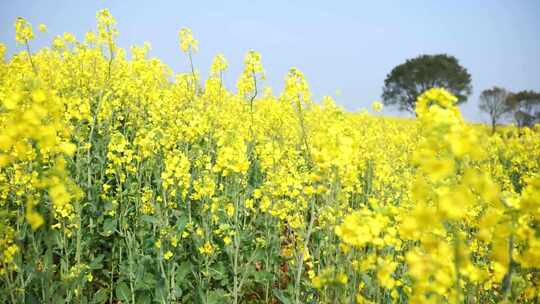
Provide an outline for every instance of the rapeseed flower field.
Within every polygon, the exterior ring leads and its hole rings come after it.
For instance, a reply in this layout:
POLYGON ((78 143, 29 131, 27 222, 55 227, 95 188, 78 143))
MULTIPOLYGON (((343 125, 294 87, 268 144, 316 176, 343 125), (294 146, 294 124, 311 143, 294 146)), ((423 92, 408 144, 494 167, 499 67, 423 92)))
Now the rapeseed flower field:
POLYGON ((417 100, 415 119, 389 118, 377 114, 384 105, 375 101, 370 112, 346 112, 329 97, 314 101, 303 73, 293 67, 285 77, 284 90, 276 96, 261 84, 265 76, 261 54, 248 50, 236 90, 228 90, 222 82, 228 66, 225 56, 216 55, 207 79, 201 79, 192 59, 199 47, 195 36, 189 28, 179 30, 179 48, 192 68, 189 72, 176 74, 158 59, 148 57, 149 43, 126 50, 118 47, 116 21, 107 10, 97 12, 97 27, 80 42, 70 32, 55 38, 51 46, 32 51, 32 41, 36 35, 46 35, 47 26, 37 25, 38 33, 23 17, 15 20, 16 40, 24 49, 6 60, 6 47, 0 43, 0 302, 5 303, 536 303, 540 302, 540 128, 503 127, 493 135, 487 126, 465 123, 452 95, 441 87, 425 91, 417 100))

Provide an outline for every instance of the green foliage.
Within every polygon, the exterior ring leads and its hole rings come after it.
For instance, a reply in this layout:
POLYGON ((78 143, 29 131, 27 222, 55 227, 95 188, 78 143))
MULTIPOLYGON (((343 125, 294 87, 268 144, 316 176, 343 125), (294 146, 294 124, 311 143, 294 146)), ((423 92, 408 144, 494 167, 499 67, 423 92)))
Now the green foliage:
POLYGON ((480 95, 479 100, 479 109, 489 115, 491 123, 492 132, 495 132, 495 128, 497 123, 501 119, 503 115, 511 111, 511 108, 507 101, 509 94, 504 88, 496 87, 492 87, 494 88, 484 90, 480 95))
POLYGON ((382 97, 385 105, 397 105, 400 110, 405 110, 410 112, 414 112, 416 99, 422 92, 435 87, 445 88, 458 98, 458 103, 465 102, 472 91, 471 76, 465 68, 461 66, 456 58, 452 56, 444 54, 437 55, 422 55, 415 58, 406 60, 406 62, 395 67, 392 70, 387 76, 384 84, 382 97))
POLYGON ((540 92, 524 90, 519 92, 510 94, 507 99, 507 104, 512 110, 518 127, 522 127, 527 126, 532 127, 535 123, 540 122, 540 92))

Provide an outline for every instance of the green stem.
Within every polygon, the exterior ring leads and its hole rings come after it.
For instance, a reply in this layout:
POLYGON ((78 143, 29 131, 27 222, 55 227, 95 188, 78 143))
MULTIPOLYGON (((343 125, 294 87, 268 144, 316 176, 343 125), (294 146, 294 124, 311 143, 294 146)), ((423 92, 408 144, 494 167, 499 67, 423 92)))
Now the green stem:
POLYGON ((298 257, 296 273, 295 288, 295 303, 302 303, 300 300, 300 286, 302 274, 304 258, 304 252, 308 250, 309 241, 311 236, 312 231, 315 218, 314 205, 313 200, 311 200, 310 207, 309 211, 310 219, 302 250, 298 257))
POLYGON ((453 228, 454 240, 454 259, 455 277, 455 281, 456 303, 460 303, 461 296, 460 275, 459 267, 461 260, 460 262, 460 257, 459 236, 456 230, 456 228, 453 228))
POLYGON ((25 44, 27 52, 28 57, 33 70, 36 75, 37 73, 37 69, 33 61, 30 48, 28 41, 29 40, 25 40, 25 44))

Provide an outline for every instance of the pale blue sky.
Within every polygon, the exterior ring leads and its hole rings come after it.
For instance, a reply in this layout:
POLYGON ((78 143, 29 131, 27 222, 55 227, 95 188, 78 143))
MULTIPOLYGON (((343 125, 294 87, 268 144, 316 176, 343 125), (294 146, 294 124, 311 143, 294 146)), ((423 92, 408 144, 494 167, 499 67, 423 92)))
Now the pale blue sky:
POLYGON ((95 28, 95 13, 100 9, 108 7, 117 20, 120 33, 119 44, 124 47, 149 41, 152 46, 151 56, 160 58, 177 72, 188 71, 185 56, 178 50, 178 29, 185 26, 191 27, 200 44, 200 52, 193 57, 197 67, 205 75, 215 54, 221 52, 228 58, 230 67, 225 80, 232 89, 241 70, 244 54, 251 48, 261 53, 267 76, 266 84, 272 86, 275 93, 281 91, 283 78, 289 67, 295 66, 304 72, 317 99, 325 95, 331 95, 348 110, 368 108, 372 101, 380 99, 384 79, 394 66, 420 54, 447 53, 456 56, 472 75, 474 91, 466 105, 462 107, 465 117, 475 120, 484 119, 477 110, 478 94, 484 89, 496 85, 512 90, 532 89, 540 90, 540 1, 464 1, 211 1, 57 1, 0 0, 0 41, 7 44, 10 54, 19 49, 14 42, 13 22, 17 16, 23 16, 36 27, 40 22, 48 25, 49 33, 32 44, 34 49, 50 42, 53 36, 68 31, 82 39, 86 31, 95 28))

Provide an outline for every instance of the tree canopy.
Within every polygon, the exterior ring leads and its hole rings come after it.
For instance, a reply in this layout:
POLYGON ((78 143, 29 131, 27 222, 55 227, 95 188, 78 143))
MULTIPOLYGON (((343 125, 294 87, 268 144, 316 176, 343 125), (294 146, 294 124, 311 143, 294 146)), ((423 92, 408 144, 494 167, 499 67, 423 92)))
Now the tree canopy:
POLYGON ((508 97, 510 93, 502 87, 495 87, 482 91, 479 98, 479 109, 489 115, 491 124, 492 132, 495 132, 496 125, 505 114, 511 111, 511 107, 508 103, 508 97))
POLYGON ((410 112, 414 112, 417 97, 425 91, 431 88, 438 87, 445 88, 458 98, 458 103, 466 102, 468 96, 472 93, 471 76, 465 68, 461 66, 455 57, 445 54, 439 54, 435 55, 422 55, 415 58, 406 60, 406 62, 397 66, 387 75, 383 89, 382 99, 385 105, 397 105, 400 110, 405 110, 410 112))
POLYGON ((525 90, 519 92, 510 94, 507 99, 507 103, 512 109, 514 113, 514 117, 517 123, 518 127, 531 126, 536 123, 540 121, 540 92, 537 92, 529 90, 525 90))

